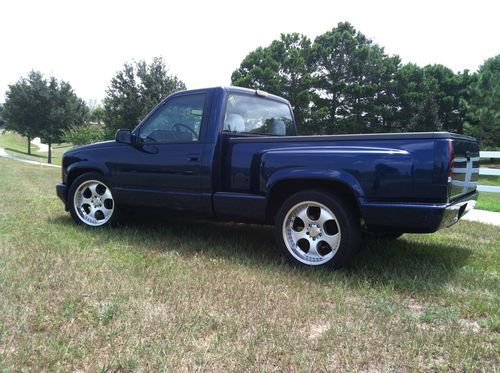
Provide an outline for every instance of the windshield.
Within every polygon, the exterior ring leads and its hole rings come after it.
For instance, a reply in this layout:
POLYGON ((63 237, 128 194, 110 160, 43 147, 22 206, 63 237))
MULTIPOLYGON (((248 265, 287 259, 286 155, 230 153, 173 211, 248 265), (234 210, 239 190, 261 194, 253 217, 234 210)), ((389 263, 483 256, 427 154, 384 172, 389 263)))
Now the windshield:
POLYGON ((229 94, 227 104, 223 130, 227 132, 236 133, 242 133, 263 135, 276 136, 289 136, 294 135, 294 127, 291 112, 289 106, 285 103, 272 100, 257 96, 252 96, 237 94, 229 94))

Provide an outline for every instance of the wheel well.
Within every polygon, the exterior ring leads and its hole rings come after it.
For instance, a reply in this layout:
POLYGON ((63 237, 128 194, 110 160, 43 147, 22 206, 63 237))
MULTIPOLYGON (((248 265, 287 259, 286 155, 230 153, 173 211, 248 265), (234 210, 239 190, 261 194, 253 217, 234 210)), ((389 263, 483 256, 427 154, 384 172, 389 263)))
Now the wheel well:
POLYGON ((82 169, 77 169, 73 171, 71 171, 68 175, 66 184, 68 189, 70 188, 74 180, 80 176, 86 173, 91 172, 95 172, 101 174, 103 173, 98 170, 99 169, 87 168, 80 168, 82 169))
POLYGON ((271 223, 273 223, 278 210, 285 200, 295 193, 309 189, 322 189, 330 193, 340 196, 348 203, 352 206, 354 211, 361 217, 361 214, 359 204, 357 199, 350 187, 343 183, 338 181, 301 179, 279 181, 271 190, 268 197, 268 204, 266 214, 267 220, 271 223))

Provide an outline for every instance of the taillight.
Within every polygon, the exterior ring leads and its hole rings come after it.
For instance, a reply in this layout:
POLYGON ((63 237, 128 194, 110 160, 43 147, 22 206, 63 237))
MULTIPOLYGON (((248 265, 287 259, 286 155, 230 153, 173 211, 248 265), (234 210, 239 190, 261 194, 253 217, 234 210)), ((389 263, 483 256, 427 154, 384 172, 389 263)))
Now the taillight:
POLYGON ((448 183, 451 183, 452 180, 453 170, 454 157, 453 144, 452 140, 449 140, 448 143, 448 155, 449 159, 448 170, 448 183))

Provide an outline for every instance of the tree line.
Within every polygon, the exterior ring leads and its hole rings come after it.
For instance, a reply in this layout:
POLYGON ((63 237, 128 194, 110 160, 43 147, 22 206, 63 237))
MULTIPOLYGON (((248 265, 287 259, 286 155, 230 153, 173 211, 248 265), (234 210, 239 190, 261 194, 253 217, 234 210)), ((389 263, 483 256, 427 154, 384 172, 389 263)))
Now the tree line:
POLYGON ((123 69, 112 78, 107 90, 103 105, 91 108, 80 98, 76 95, 68 82, 58 81, 55 77, 45 78, 39 71, 31 71, 26 77, 22 77, 8 88, 4 105, 0 105, 0 126, 7 130, 15 131, 27 138, 28 154, 31 154, 31 140, 39 136, 43 142, 49 144, 48 163, 51 163, 51 145, 55 143, 68 142, 74 145, 80 145, 113 138, 117 128, 134 128, 146 114, 166 96, 178 90, 186 89, 185 84, 175 76, 169 74, 165 63, 161 57, 156 57, 148 64, 144 61, 124 64, 123 69))
MULTIPOLYGON (((329 134, 386 132, 445 131, 468 134, 477 138, 483 149, 500 147, 500 55, 487 59, 477 72, 464 71, 457 73, 442 65, 431 65, 420 67, 413 63, 402 64, 399 56, 385 53, 384 48, 374 43, 348 23, 339 23, 336 27, 311 41, 308 37, 297 33, 283 34, 268 46, 258 48, 247 55, 230 77, 233 85, 264 90, 287 98, 292 105, 299 132, 303 134, 329 134)), ((157 56, 149 63, 142 61, 125 63, 111 80, 102 106, 89 107, 74 92, 70 84, 52 77, 45 79, 40 72, 33 71, 10 86, 6 93, 5 105, 0 105, 0 126, 27 136, 30 154, 30 140, 37 136, 50 145, 64 141, 77 145, 113 138, 116 129, 135 127, 145 115, 166 96, 178 90, 186 89, 185 85, 177 76, 170 74, 163 59, 157 56)), ((49 145, 48 162, 52 158, 49 145)))
POLYGON ((327 134, 389 132, 447 131, 475 136, 483 147, 500 147, 500 55, 486 60, 477 73, 466 71, 455 73, 445 66, 436 64, 420 67, 412 63, 402 64, 399 56, 386 54, 384 48, 374 43, 348 23, 339 23, 336 27, 311 41, 308 37, 297 33, 283 34, 266 47, 260 47, 248 54, 233 73, 231 79, 233 85, 260 89, 288 98, 293 107, 299 131, 304 134, 327 134))

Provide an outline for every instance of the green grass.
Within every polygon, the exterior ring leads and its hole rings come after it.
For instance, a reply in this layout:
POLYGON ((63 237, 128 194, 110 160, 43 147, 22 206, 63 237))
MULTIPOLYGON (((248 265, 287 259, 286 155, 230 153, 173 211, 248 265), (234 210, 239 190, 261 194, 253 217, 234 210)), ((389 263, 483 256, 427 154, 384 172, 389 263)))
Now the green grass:
MULTIPOLYGON (((31 149, 32 155, 28 154, 28 150, 27 139, 24 137, 15 133, 7 131, 7 132, 0 131, 0 147, 4 147, 7 153, 24 159, 37 161, 45 163, 47 162, 47 152, 39 152, 37 146, 32 144, 31 149)), ((52 163, 60 166, 63 153, 72 147, 70 144, 52 144, 52 163)))
POLYGON ((500 323, 500 231, 497 227, 462 221, 452 228, 429 235, 406 235, 394 242, 369 240, 350 268, 335 272, 295 268, 284 263, 274 244, 272 227, 173 220, 130 219, 117 228, 92 230, 74 224, 55 195, 54 184, 59 181, 60 171, 0 160, 0 225, 0 370, 13 371, 123 370, 302 371, 366 371, 475 370, 493 371, 499 367, 500 323))
POLYGON ((482 175, 480 176, 479 177, 479 184, 483 185, 500 186, 500 176, 482 175))
POLYGON ((475 208, 478 209, 496 212, 500 212, 500 194, 496 193, 480 192, 477 204, 476 204, 475 208))
MULTIPOLYGON (((478 201, 475 208, 485 210, 496 212, 500 212, 500 193, 481 192, 480 191, 478 201)), ((479 184, 482 185, 500 186, 500 176, 483 175, 479 177, 479 184)))

